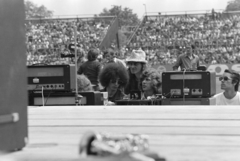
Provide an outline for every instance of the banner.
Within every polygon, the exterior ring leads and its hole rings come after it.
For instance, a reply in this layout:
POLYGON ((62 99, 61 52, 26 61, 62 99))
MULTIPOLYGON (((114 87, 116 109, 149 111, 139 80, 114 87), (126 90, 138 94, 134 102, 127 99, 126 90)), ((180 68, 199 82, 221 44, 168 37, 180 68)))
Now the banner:
POLYGON ((116 41, 118 44, 118 41, 117 38, 118 40, 117 34, 118 34, 119 26, 118 18, 116 18, 109 28, 105 36, 100 45, 100 49, 104 50, 105 49, 109 48, 111 44, 111 43, 115 38, 117 41, 116 41))

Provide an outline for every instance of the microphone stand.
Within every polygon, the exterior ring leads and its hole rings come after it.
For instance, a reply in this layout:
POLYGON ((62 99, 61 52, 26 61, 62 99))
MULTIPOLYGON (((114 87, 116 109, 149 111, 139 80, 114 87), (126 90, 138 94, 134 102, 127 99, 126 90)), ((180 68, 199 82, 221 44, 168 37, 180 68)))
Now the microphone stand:
POLYGON ((78 71, 77 66, 77 28, 75 25, 74 30, 74 41, 75 45, 74 46, 75 60, 75 103, 77 107, 81 102, 81 100, 82 96, 78 94, 78 88, 77 69, 78 71))

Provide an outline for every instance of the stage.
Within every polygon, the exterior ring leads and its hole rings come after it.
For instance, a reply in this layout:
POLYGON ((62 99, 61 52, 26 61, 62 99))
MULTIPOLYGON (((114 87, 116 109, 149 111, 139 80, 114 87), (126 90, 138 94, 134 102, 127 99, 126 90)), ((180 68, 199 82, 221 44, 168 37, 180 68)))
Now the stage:
POLYGON ((18 161, 67 161, 92 160, 90 159, 81 159, 78 153, 78 148, 81 137, 84 133, 90 130, 104 132, 120 133, 121 134, 132 133, 145 134, 149 135, 150 150, 158 152, 160 156, 164 157, 168 161, 240 161, 240 107, 234 106, 229 107, 203 106, 47 106, 43 107, 35 106, 28 106, 29 142, 26 147, 20 151, 6 154, 18 161))

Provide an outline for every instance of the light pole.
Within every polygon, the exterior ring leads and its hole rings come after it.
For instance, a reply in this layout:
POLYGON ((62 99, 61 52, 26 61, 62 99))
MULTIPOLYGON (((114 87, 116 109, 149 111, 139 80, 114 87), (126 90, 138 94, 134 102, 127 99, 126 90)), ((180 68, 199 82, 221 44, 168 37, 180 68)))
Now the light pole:
POLYGON ((145 8, 145 14, 147 17, 147 13, 146 4, 143 4, 145 8))

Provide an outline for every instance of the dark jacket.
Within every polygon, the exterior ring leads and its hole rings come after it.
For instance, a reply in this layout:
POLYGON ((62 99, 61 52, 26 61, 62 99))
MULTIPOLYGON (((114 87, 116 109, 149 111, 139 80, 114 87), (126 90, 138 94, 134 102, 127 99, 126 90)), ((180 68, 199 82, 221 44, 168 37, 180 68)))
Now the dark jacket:
POLYGON ((131 91, 140 91, 139 84, 139 82, 134 74, 131 74, 130 70, 128 70, 129 74, 129 81, 126 87, 125 88, 124 93, 126 94, 130 94, 131 91))
POLYGON ((101 65, 100 62, 99 62, 96 60, 92 61, 88 61, 82 64, 79 68, 77 73, 79 74, 83 74, 88 77, 89 81, 90 80, 93 85, 97 85, 99 84, 98 77, 101 69, 101 65))

